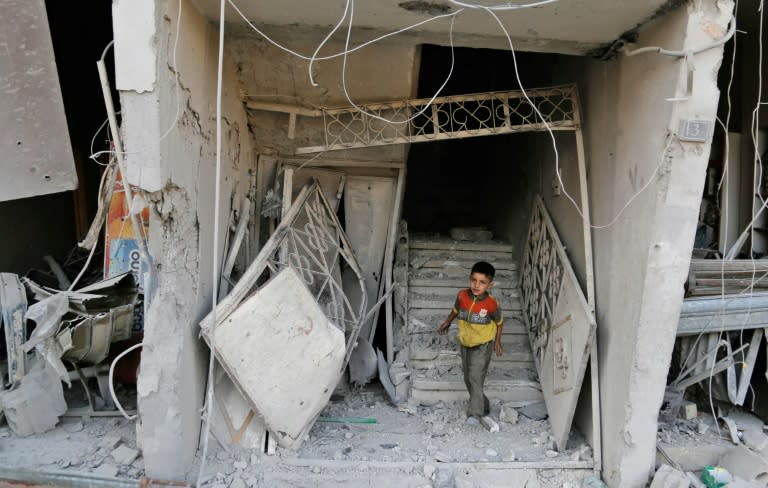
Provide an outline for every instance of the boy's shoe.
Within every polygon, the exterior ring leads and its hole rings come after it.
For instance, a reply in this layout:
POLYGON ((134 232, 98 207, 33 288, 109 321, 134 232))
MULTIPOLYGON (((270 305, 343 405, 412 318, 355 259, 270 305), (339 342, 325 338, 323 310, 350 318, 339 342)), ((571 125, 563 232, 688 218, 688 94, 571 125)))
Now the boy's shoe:
POLYGON ((492 433, 499 432, 500 430, 499 424, 491 417, 486 415, 481 418, 480 422, 488 431, 492 433))
POLYGON ((480 425, 480 421, 477 417, 473 416, 468 416, 465 423, 468 425, 473 426, 478 426, 480 425))

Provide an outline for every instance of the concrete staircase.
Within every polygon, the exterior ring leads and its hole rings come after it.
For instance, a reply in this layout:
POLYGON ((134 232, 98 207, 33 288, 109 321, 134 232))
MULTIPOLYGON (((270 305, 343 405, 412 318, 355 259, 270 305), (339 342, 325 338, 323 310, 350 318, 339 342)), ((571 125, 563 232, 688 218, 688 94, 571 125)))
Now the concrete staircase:
POLYGON ((492 292, 501 305, 505 318, 505 324, 502 339, 505 354, 501 357, 493 356, 485 386, 486 394, 491 398, 524 403, 543 400, 527 334, 522 320, 518 268, 512 246, 499 241, 470 242, 452 240, 445 236, 410 234, 409 245, 407 338, 409 345, 409 366, 411 370, 411 398, 427 401, 468 399, 461 370, 455 321, 447 335, 438 335, 436 329, 449 314, 457 292, 468 285, 471 266, 481 259, 494 265, 497 271, 492 292))

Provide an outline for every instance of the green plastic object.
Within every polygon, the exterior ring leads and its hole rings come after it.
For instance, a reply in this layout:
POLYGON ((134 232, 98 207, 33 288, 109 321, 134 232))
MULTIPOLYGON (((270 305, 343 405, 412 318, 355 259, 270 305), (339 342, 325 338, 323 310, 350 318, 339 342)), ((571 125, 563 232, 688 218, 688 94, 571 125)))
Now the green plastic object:
POLYGON ((701 480, 707 488, 719 488, 724 487, 733 480, 731 474, 724 468, 713 466, 705 466, 705 467, 700 476, 701 480))
POLYGON ((336 423, 342 423, 365 424, 376 424, 377 420, 374 418, 345 417, 340 417, 320 416, 317 421, 319 422, 336 423))

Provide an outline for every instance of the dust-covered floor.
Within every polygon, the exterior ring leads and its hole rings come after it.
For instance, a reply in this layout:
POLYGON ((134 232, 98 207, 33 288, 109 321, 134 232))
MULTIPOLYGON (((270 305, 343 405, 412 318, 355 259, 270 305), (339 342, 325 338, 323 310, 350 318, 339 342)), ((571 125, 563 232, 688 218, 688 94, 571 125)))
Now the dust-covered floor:
MULTIPOLYGON (((480 426, 466 425, 463 402, 425 406, 413 403, 398 407, 391 405, 380 388, 370 387, 331 401, 299 451, 292 451, 278 447, 273 455, 244 450, 224 451, 212 437, 202 483, 212 488, 281 487, 417 487, 440 486, 440 482, 452 479, 458 488, 507 486, 548 487, 578 487, 581 479, 592 475, 591 450, 577 432, 573 434, 566 451, 558 453, 553 447, 547 420, 531 420, 521 413, 516 423, 499 422, 500 432, 492 433, 480 426), (351 423, 348 419, 375 419, 375 423, 351 423)), ((121 457, 128 450, 137 450, 135 422, 121 418, 82 418, 64 417, 53 431, 24 438, 16 436, 7 426, 0 428, 0 467, 135 479, 144 475, 144 460, 121 457)), ((198 480, 199 456, 196 465, 189 473, 188 481, 193 484, 198 480)), ((492 401, 492 416, 499 420, 500 401, 492 401)))

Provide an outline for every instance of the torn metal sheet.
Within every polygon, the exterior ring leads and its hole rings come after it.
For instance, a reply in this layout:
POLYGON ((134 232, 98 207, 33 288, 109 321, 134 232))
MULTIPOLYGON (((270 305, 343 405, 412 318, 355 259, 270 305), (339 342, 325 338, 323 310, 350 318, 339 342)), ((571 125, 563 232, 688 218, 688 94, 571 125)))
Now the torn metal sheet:
POLYGON ((130 338, 133 321, 133 305, 125 305, 113 309, 108 312, 80 319, 70 326, 65 327, 57 334, 56 338, 63 353, 62 358, 76 363, 97 364, 104 360, 108 355, 111 343, 130 338))
POLYGON ((282 447, 293 448, 300 446, 317 417, 325 406, 341 376, 345 359, 345 344, 344 333, 328 319, 296 270, 287 267, 244 302, 216 327, 215 351, 220 363, 262 417, 267 427, 282 447))
POLYGON ((556 445, 560 449, 565 449, 588 361, 590 356, 596 325, 595 317, 584 296, 566 253, 541 197, 537 196, 534 202, 528 236, 524 252, 521 294, 523 303, 523 312, 546 405, 556 445))
POLYGON ((63 293, 48 297, 30 306, 27 313, 27 319, 35 322, 36 326, 23 346, 24 351, 28 352, 35 348, 38 352, 53 368, 66 383, 70 385, 67 369, 61 361, 62 351, 58 344, 53 338, 58 333, 62 319, 69 309, 69 301, 67 295, 63 293))
POLYGON ((8 383, 13 384, 20 380, 26 372, 26 355, 21 345, 26 341, 27 333, 26 321, 27 305, 26 292, 18 276, 11 273, 0 273, 0 321, 4 327, 6 348, 8 363, 8 383))
POLYGON ((124 273, 117 276, 103 280, 71 292, 58 290, 41 286, 27 278, 22 278, 22 281, 38 301, 58 294, 64 294, 68 297, 71 312, 78 314, 89 314, 108 313, 112 308, 136 304, 139 291, 134 276, 130 273, 124 273))

